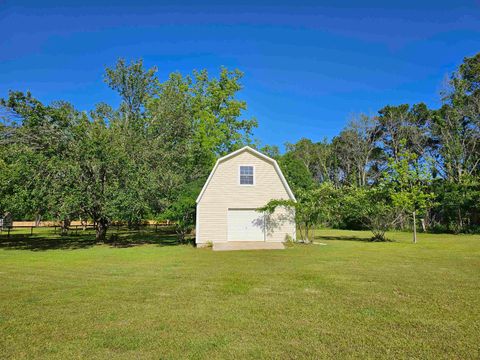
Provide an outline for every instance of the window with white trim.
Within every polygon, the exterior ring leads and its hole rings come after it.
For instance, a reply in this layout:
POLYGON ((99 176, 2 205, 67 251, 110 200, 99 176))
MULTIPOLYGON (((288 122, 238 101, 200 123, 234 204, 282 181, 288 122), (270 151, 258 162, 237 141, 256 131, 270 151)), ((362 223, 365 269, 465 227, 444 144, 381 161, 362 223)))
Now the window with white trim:
POLYGON ((254 167, 252 166, 240 166, 239 177, 240 175, 240 185, 254 185, 254 167))

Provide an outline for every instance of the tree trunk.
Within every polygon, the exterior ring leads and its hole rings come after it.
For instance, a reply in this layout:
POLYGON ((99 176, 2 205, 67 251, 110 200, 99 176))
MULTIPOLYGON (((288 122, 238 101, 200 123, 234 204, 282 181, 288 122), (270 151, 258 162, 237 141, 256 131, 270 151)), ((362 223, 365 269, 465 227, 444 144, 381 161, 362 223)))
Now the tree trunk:
POLYGON ((35 225, 37 228, 40 224, 42 217, 41 215, 37 214, 35 217, 35 225))
POLYGON ((68 230, 71 222, 69 219, 63 219, 61 223, 61 234, 62 236, 67 235, 68 230))
POLYGON ((463 220, 461 212, 461 210, 459 207, 457 210, 458 217, 458 221, 460 232, 463 228, 463 220))
POLYGON ((106 235, 108 227, 108 221, 105 219, 101 219, 97 222, 96 231, 96 241, 99 242, 105 242, 106 238, 106 235))
POLYGON ((187 234, 186 230, 181 227, 177 227, 176 231, 177 237, 178 242, 181 244, 185 244, 186 242, 185 243, 186 234, 187 234))
POLYGON ((425 219, 421 219, 421 223, 423 232, 426 232, 426 226, 425 219))
MULTIPOLYGON (((302 240, 304 240, 304 233, 302 229, 302 226, 300 226, 298 227, 300 234, 301 241, 302 240)), ((298 242, 298 237, 297 240, 298 242)))
POLYGON ((413 243, 417 243, 416 226, 416 212, 414 209, 413 214, 413 243))

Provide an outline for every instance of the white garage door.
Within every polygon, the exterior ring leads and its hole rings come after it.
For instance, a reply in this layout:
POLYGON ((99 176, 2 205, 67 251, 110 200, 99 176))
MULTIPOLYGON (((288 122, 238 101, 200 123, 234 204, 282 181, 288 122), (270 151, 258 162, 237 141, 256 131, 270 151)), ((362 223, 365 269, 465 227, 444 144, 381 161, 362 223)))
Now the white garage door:
POLYGON ((228 241, 265 241, 264 230, 264 216, 260 213, 251 209, 228 209, 228 241))

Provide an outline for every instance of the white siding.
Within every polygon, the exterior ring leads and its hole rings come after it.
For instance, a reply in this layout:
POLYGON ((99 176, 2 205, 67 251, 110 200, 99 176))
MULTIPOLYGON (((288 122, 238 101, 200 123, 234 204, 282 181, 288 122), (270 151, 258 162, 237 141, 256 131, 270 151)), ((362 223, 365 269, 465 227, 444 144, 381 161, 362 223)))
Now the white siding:
MULTIPOLYGON (((255 209, 263 206, 272 199, 289 199, 288 193, 273 164, 249 151, 245 150, 235 156, 220 162, 217 167, 197 205, 197 231, 198 235, 197 242, 203 244, 210 242, 226 242, 228 237, 227 231, 228 227, 228 209, 255 209), (255 169, 254 186, 243 186, 239 184, 239 165, 253 165, 255 169)), ((295 224, 292 213, 286 209, 277 209, 277 211, 267 219, 266 241, 281 242, 285 240, 286 235, 295 236, 295 224)))

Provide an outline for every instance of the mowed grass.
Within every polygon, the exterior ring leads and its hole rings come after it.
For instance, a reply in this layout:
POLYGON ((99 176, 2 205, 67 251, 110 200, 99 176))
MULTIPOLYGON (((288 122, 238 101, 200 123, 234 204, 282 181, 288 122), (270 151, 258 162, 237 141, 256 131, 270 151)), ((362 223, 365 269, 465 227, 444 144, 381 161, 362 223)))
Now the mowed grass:
POLYGON ((375 243, 363 241, 371 236, 368 232, 318 230, 316 241, 327 245, 297 245, 287 250, 220 252, 186 246, 170 246, 155 235, 144 233, 150 244, 121 247, 93 244, 87 235, 73 246, 62 246, 58 237, 52 237, 55 246, 47 246, 47 234, 39 234, 40 238, 25 239, 20 247, 1 235, 0 264, 0 358, 98 359, 167 358, 179 359, 250 358, 366 358, 472 359, 480 356, 480 236, 420 234, 418 244, 412 245, 409 233, 388 234, 395 242, 375 243), (38 241, 43 246, 27 246, 38 241))

